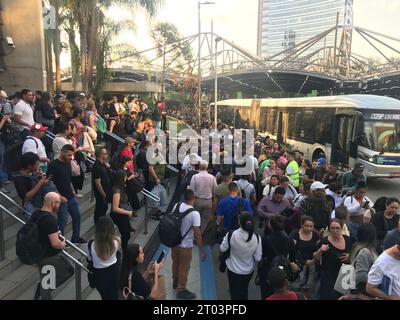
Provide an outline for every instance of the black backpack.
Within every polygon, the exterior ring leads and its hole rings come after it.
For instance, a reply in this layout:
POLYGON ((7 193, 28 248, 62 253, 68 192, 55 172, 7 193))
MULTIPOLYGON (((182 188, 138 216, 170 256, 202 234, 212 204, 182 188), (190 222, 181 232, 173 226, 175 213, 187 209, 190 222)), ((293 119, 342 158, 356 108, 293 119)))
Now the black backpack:
POLYGON ((182 213, 179 211, 182 203, 179 203, 173 212, 165 214, 162 219, 159 225, 159 236, 161 243, 170 248, 175 247, 181 244, 183 240, 191 230, 193 226, 182 236, 181 231, 181 227, 183 218, 195 210, 194 208, 191 208, 182 213))
MULTIPOLYGON (((244 199, 248 199, 247 198, 245 191, 249 186, 250 184, 249 182, 248 185, 243 189, 244 188, 240 188, 242 198, 244 199)), ((238 185, 239 187, 239 184, 238 185)))
MULTIPOLYGON (((21 166, 22 150, 24 142, 15 142, 17 143, 11 145, 7 148, 6 149, 4 157, 5 159, 6 167, 9 172, 17 172, 21 170, 21 166)), ((29 139, 35 141, 37 150, 39 146, 37 141, 32 137, 28 136, 25 140, 25 141, 29 139)))
POLYGON ((17 126, 12 123, 10 123, 6 122, 0 132, 0 138, 2 142, 6 145, 11 145, 17 143, 20 139, 20 132, 17 126))
POLYGON ((22 263, 28 265, 32 265, 36 264, 45 256, 45 252, 41 245, 39 241, 38 223, 46 216, 42 215, 35 222, 31 219, 18 231, 17 235, 16 250, 16 254, 22 263))

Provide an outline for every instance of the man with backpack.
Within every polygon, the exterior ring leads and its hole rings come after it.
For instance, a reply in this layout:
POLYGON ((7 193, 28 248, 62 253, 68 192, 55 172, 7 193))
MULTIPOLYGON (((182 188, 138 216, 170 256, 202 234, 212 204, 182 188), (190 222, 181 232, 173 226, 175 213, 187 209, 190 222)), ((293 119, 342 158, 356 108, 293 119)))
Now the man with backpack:
POLYGON ((177 290, 177 299, 191 300, 196 298, 196 294, 191 292, 186 288, 188 279, 188 275, 192 258, 193 245, 194 239, 199 248, 201 260, 205 261, 205 253, 203 247, 200 227, 201 223, 200 213, 193 208, 195 199, 194 192, 188 189, 184 193, 184 203, 179 203, 174 207, 173 212, 179 210, 179 214, 183 215, 181 222, 180 229, 181 243, 172 248, 172 262, 173 284, 173 289, 177 290))
MULTIPOLYGON (((74 274, 74 269, 70 262, 62 255, 62 251, 66 246, 66 242, 60 239, 60 233, 56 216, 61 203, 61 199, 60 195, 54 192, 49 192, 45 197, 43 203, 43 207, 32 215, 30 221, 19 231, 17 239, 17 255, 24 264, 37 264, 41 279, 49 275, 49 265, 54 268, 56 280, 55 283, 55 288, 44 288, 41 280, 38 286, 35 295, 35 299, 39 299, 39 294, 43 300, 51 300, 51 290, 56 288, 58 287, 74 274)), ((46 285, 48 281, 45 280, 46 285)))
POLYGON ((223 228, 226 233, 232 230, 236 230, 239 226, 238 217, 242 211, 246 211, 253 215, 253 211, 250 204, 250 201, 246 199, 242 199, 239 195, 239 188, 236 182, 231 182, 228 187, 229 193, 229 197, 221 200, 216 211, 217 215, 217 224, 219 225, 223 222, 223 228))
POLYGON ((39 157, 41 171, 45 173, 47 172, 47 167, 50 162, 48 158, 46 153, 46 149, 41 139, 45 136, 45 133, 48 128, 39 123, 34 123, 30 129, 30 134, 25 140, 22 147, 22 154, 29 152, 36 153, 39 157))

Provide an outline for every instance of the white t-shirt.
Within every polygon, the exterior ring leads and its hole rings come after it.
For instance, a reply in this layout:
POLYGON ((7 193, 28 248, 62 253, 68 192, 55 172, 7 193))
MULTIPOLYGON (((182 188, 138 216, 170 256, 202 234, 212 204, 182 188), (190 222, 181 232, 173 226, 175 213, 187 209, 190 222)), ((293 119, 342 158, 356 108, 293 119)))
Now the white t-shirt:
POLYGON ((30 105, 23 100, 22 99, 15 105, 14 110, 14 115, 21 115, 21 120, 27 123, 28 123, 29 126, 25 126, 18 124, 17 125, 21 132, 25 129, 29 129, 34 123, 34 120, 33 109, 30 105))
POLYGON ((400 260, 395 259, 387 253, 383 252, 378 258, 373 265, 370 270, 368 274, 368 283, 374 286, 378 286, 382 284, 383 280, 389 285, 385 286, 390 290, 385 294, 400 296, 400 260))
MULTIPOLYGON (((201 217, 199 212, 197 211, 193 211, 184 217, 182 221, 181 228, 181 232, 182 236, 184 235, 188 232, 188 233, 179 246, 179 247, 184 248, 191 248, 193 247, 194 237, 193 227, 200 227, 201 225, 201 217), (191 229, 189 232, 187 231, 191 229)), ((193 208, 193 207, 186 204, 187 203, 182 203, 180 207, 180 213, 182 213, 189 209, 193 208)), ((177 204, 173 209, 174 212, 178 204, 177 204)))
MULTIPOLYGON (((347 207, 350 216, 357 216, 364 215, 367 210, 362 207, 361 206, 359 202, 352 196, 348 196, 350 197, 346 197, 343 203, 343 205, 347 207)), ((361 202, 365 202, 369 201, 369 207, 372 208, 374 204, 368 197, 364 197, 363 201, 361 202)))
POLYGON ((67 144, 71 144, 72 146, 72 140, 70 140, 62 136, 56 136, 56 137, 53 141, 52 146, 53 152, 54 154, 53 159, 58 159, 60 155, 62 147, 67 144))
POLYGON ((40 158, 47 158, 46 150, 45 147, 40 139, 30 136, 29 135, 29 140, 27 136, 27 138, 24 143, 22 149, 22 154, 24 154, 30 152, 37 154, 40 158))
MULTIPOLYGON (((233 232, 230 241, 230 257, 226 261, 227 268, 231 271, 238 274, 245 275, 251 274, 254 270, 256 266, 256 262, 261 261, 262 255, 262 244, 261 238, 262 237, 258 236, 258 241, 255 233, 252 238, 249 242, 246 242, 248 238, 248 232, 240 228, 233 232)), ((222 243, 220 246, 220 250, 223 252, 227 251, 229 247, 228 240, 228 233, 224 238, 222 243)))
POLYGON ((252 195, 256 195, 256 191, 254 185, 247 181, 248 180, 243 179, 239 179, 239 180, 235 182, 237 183, 240 189, 244 190, 247 199, 250 199, 251 194, 252 195))
MULTIPOLYGON (((116 254, 120 246, 118 241, 114 240, 115 251, 111 256, 110 258, 104 261, 98 257, 96 250, 95 242, 93 241, 91 248, 91 252, 93 263, 93 267, 97 269, 103 269, 108 267, 116 263, 117 259, 116 254)), ((90 259, 90 254, 89 257, 90 259)))

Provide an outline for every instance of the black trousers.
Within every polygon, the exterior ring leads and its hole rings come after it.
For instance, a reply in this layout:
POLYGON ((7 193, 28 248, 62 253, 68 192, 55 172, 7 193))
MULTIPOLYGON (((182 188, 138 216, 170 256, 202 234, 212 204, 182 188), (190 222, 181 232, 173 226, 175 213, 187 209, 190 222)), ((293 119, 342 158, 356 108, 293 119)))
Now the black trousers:
POLYGON ((94 221, 95 225, 96 225, 100 217, 104 216, 107 214, 108 208, 108 203, 101 197, 99 197, 95 196, 96 201, 95 206, 94 217, 94 221))
POLYGON ((114 223, 118 228, 121 235, 121 245, 123 250, 125 250, 129 241, 131 233, 131 227, 129 217, 126 215, 119 214, 115 212, 111 211, 110 215, 114 223))
POLYGON ((252 273, 248 275, 243 275, 237 274, 227 269, 229 285, 230 289, 231 300, 248 300, 248 289, 249 283, 252 277, 253 273, 252 273))
POLYGON ((94 269, 94 280, 96 288, 101 296, 102 300, 118 300, 119 292, 119 272, 120 270, 118 262, 108 267, 103 269, 94 269))

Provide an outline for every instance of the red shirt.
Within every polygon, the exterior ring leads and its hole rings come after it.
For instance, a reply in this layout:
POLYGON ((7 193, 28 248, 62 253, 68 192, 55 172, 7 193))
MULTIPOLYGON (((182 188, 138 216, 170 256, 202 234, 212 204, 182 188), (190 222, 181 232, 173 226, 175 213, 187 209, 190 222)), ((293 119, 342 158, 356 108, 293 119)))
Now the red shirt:
POLYGON ((272 295, 265 300, 273 300, 271 301, 280 300, 299 300, 297 294, 294 292, 289 292, 289 294, 287 295, 272 295))
POLYGON ((127 146, 123 148, 120 154, 120 155, 121 160, 123 157, 128 156, 132 161, 132 163, 129 168, 132 174, 133 172, 134 165, 133 162, 134 159, 132 150, 133 149, 128 146, 127 146))

